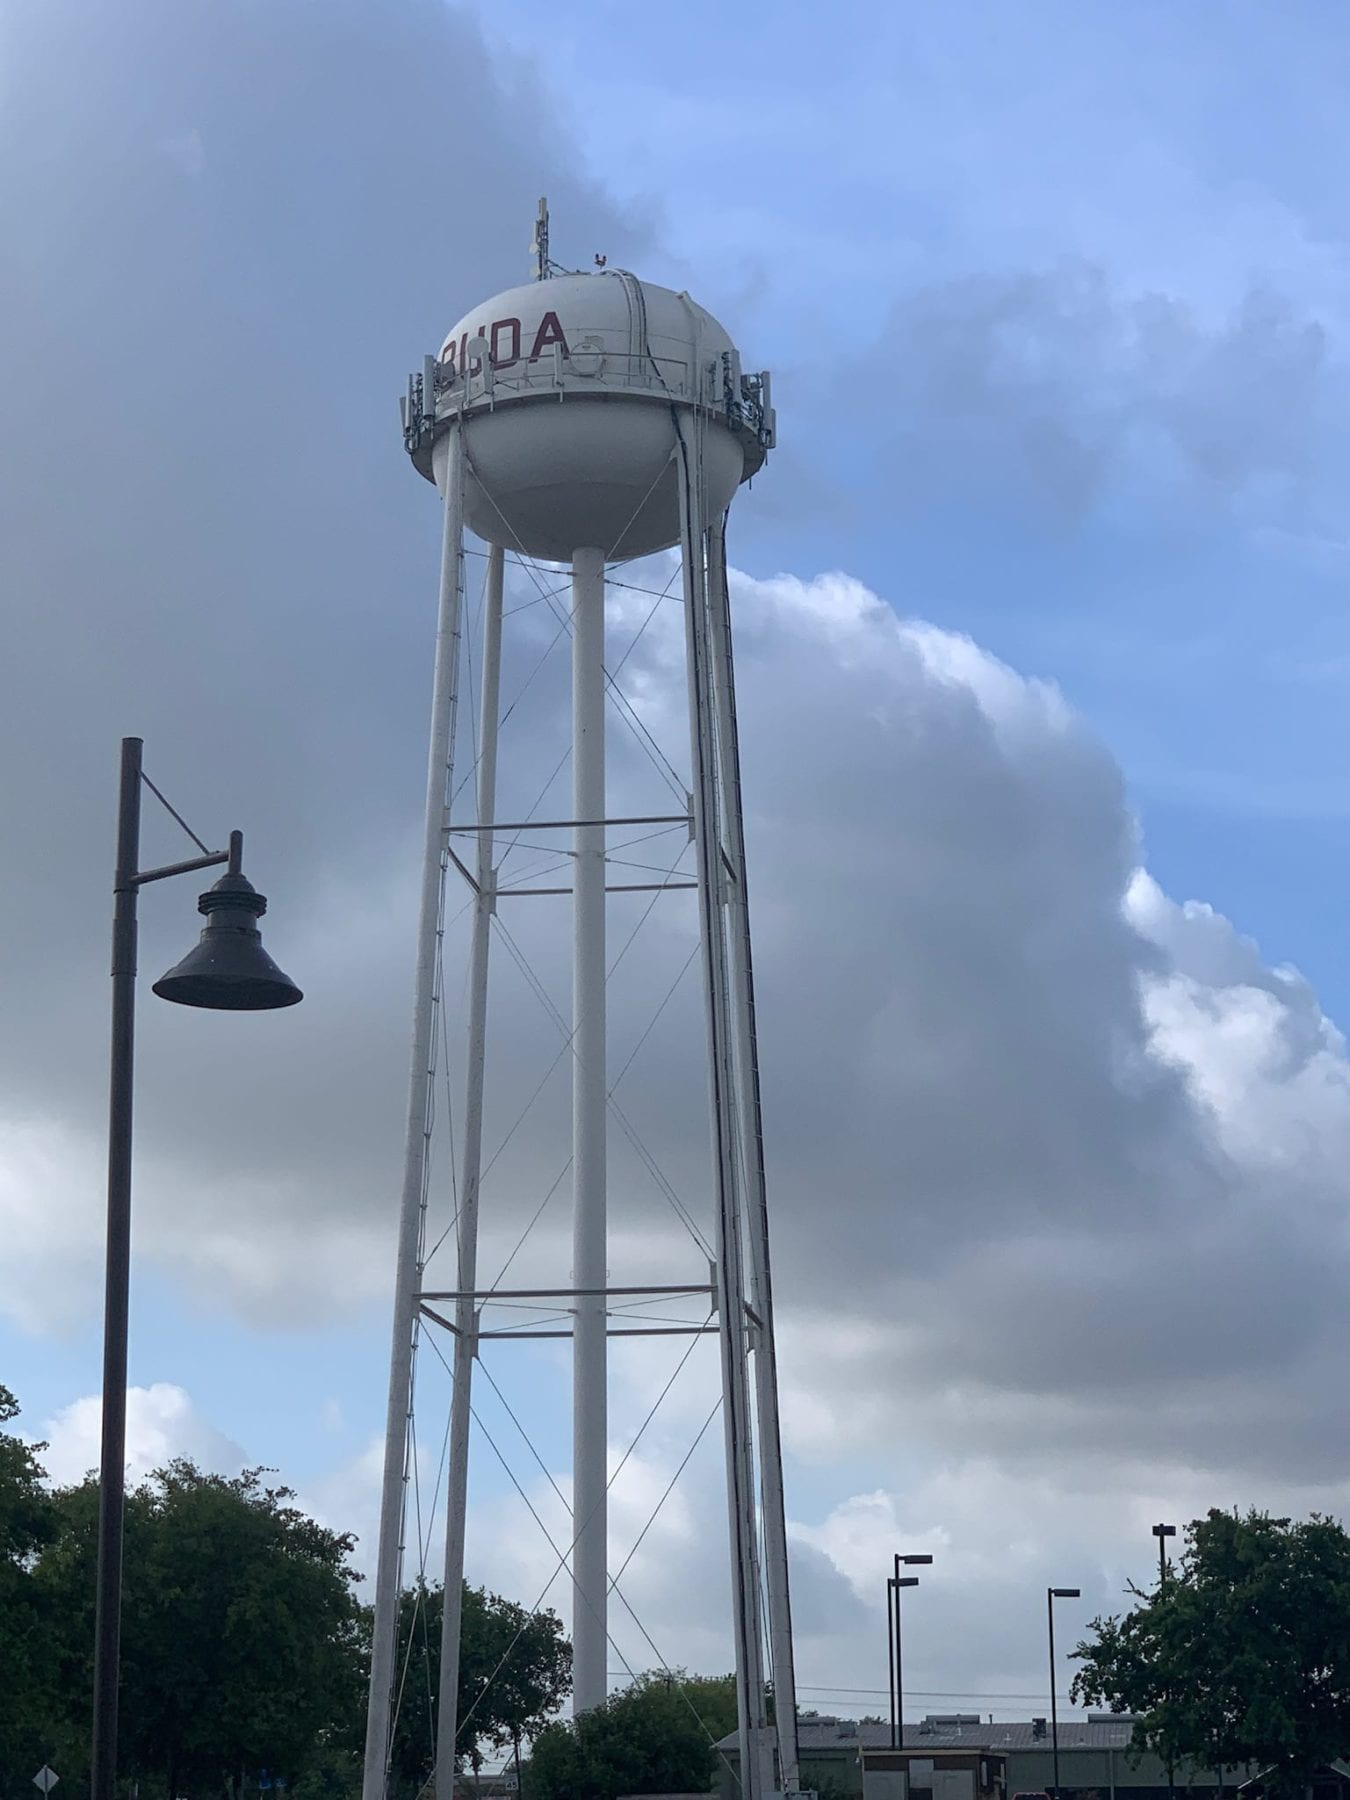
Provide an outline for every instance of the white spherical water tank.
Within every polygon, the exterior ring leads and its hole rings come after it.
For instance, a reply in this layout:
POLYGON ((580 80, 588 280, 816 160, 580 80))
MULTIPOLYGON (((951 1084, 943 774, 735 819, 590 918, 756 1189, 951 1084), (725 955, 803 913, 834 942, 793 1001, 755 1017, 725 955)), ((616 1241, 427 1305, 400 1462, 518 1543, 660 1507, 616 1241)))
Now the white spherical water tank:
POLYGON ((507 290, 468 313, 447 337, 434 367, 434 402, 423 397, 424 420, 409 446, 422 473, 443 486, 446 434, 458 425, 466 450, 465 517, 470 529, 489 542, 539 558, 565 562, 579 548, 599 548, 608 560, 644 555, 673 546, 680 537, 675 455, 692 457, 691 478, 700 474, 706 518, 725 510, 738 485, 761 467, 772 440, 772 415, 759 382, 742 380, 738 354, 724 328, 691 298, 617 270, 593 273, 560 275, 507 290), (677 416, 685 420, 684 447, 680 449, 677 416))
MULTIPOLYGON (((412 1389, 427 1270, 416 1248, 427 1225, 430 1094, 441 1011, 441 947, 451 860, 472 893, 463 1042, 464 1103, 454 1221, 455 1320, 429 1315, 456 1334, 447 1438, 445 1592, 458 1595, 465 1574, 474 1365, 484 1292, 475 1288, 492 953, 498 895, 569 894, 572 914, 571 1015, 565 1026, 571 1093, 572 1256, 551 1287, 526 1294, 551 1308, 563 1292, 572 1343, 573 1707, 577 1713, 605 1704, 608 1682, 608 1347, 614 1296, 655 1291, 611 1286, 608 999, 610 894, 695 887, 705 1010, 713 1214, 734 1254, 692 1269, 694 1286, 659 1292, 713 1296, 720 1335, 731 1581, 741 1718, 737 1737, 746 1800, 798 1799, 792 1646, 755 1039, 724 516, 737 487, 763 465, 775 435, 768 374, 745 374, 726 330, 692 299, 617 270, 565 273, 548 257, 548 207, 541 201, 532 248, 533 280, 474 307, 410 379, 402 404, 404 443, 416 467, 444 497, 410 1083, 363 1786, 364 1800, 384 1800, 398 1676, 397 1631, 408 1462, 414 1455, 412 1389), (571 565, 568 577, 537 584, 571 638, 570 797, 530 826, 567 851, 568 885, 537 890, 499 877, 519 834, 502 822, 497 777, 501 710, 507 552, 571 565), (683 635, 690 780, 655 818, 618 816, 607 788, 606 725, 614 679, 607 664, 606 564, 678 546, 683 635), (631 825, 661 823, 693 844, 692 878, 610 882, 631 825), (488 541, 479 636, 469 632, 464 527, 488 541), (780 1700, 776 1764, 765 1698, 767 1641, 780 1700), (445 852, 456 831, 472 833, 478 872, 445 852), (473 783, 472 825, 453 824, 451 799, 473 783), (473 746, 473 767, 457 781, 457 746, 473 746), (461 699, 474 711, 469 733, 456 731, 461 699), (723 905, 728 879, 741 898, 723 905), (743 1320, 759 1324, 753 1347, 743 1320)), ((460 1670, 458 1609, 445 1608, 435 1791, 452 1794, 460 1670)), ((514 1329, 488 1335, 540 1336, 511 1314, 514 1329)))

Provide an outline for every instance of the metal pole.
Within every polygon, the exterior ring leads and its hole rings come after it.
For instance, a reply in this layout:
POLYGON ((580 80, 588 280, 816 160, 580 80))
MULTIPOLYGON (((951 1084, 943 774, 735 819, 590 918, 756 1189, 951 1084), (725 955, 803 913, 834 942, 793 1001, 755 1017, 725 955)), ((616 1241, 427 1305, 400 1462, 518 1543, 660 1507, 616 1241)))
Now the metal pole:
POLYGON ((1060 1780, 1057 1726, 1057 1707, 1053 1609, 1054 1597, 1053 1590, 1048 1590, 1047 1597, 1050 1672, 1050 1691, 1054 1800, 1060 1800, 1060 1780))
POLYGON ((413 1355, 425 1207, 425 1182, 431 1122, 430 1104, 435 1053, 436 976, 441 927, 459 675, 462 596, 463 466, 460 432, 452 428, 446 439, 444 530, 438 613, 418 929, 409 1095, 395 1285, 395 1296, 373 1620, 370 1685, 362 1788, 363 1800, 384 1800, 389 1754, 400 1593, 405 1493, 410 1432, 413 1355))
MULTIPOLYGON (((1159 1596, 1163 1594, 1168 1578, 1168 1568, 1166 1554, 1166 1541, 1168 1536, 1174 1534, 1174 1528, 1160 1524, 1153 1528, 1159 1547, 1159 1596)), ((1169 1800, 1175 1800, 1175 1770, 1173 1760, 1169 1757, 1167 1769, 1169 1800)))
MULTIPOLYGON (((456 1305, 449 1453, 440 1673, 436 1739, 436 1800, 453 1800, 467 1500, 472 1368, 477 1351, 476 1276, 491 921, 495 911, 494 834, 488 829, 477 834, 477 892, 470 957, 466 1083, 461 1180, 457 1229, 457 1283, 461 1296, 456 1305)), ((493 544, 488 551, 482 656, 478 780, 478 821, 491 824, 495 810, 499 719, 504 549, 493 544)))
POLYGON ((759 1322, 753 1359, 759 1446, 768 1633, 782 1789, 794 1793, 800 1786, 794 1658, 762 1115, 739 749, 724 521, 719 518, 708 529, 709 614, 712 656, 711 683, 715 706, 727 854, 735 877, 727 886, 730 1002, 735 1039, 736 1099, 746 1191, 746 1227, 749 1251, 752 1304, 759 1322))
MULTIPOLYGON (((1166 1541, 1165 1533, 1160 1530, 1158 1534, 1159 1554, 1159 1591, 1160 1597, 1167 1582, 1166 1541)), ((1175 1788, 1174 1765, 1172 1760, 1169 1756, 1168 1765, 1168 1800, 1175 1800, 1175 1788)))
POLYGON ((114 897, 104 1339, 91 1776, 91 1800, 114 1800, 117 1756, 121 1595, 125 1489, 125 1457, 130 1259, 135 996, 142 739, 122 739, 114 897))
POLYGON ((896 1702, 895 1616, 895 1611, 892 1596, 893 1579, 888 1576, 886 1587, 886 1604, 888 1635, 888 1688, 890 1712, 890 1740, 892 1750, 900 1748, 896 1702))
MULTIPOLYGON (((573 1282, 577 1289, 601 1290, 575 1300, 573 1348, 573 1709, 579 1713, 602 1705, 607 1697, 607 1384, 606 1125, 607 1121, 605 828, 602 824, 581 824, 573 833, 573 1282)), ((582 547, 574 552, 572 567, 573 815, 580 820, 603 820, 605 804, 604 679, 604 558, 602 550, 582 547)))
POLYGON ((898 1748, 903 1749, 903 1686, 901 1630, 901 1583, 897 1574, 894 1584, 895 1687, 895 1702, 898 1748))
POLYGON ((721 812, 710 680, 702 484, 697 468, 697 445, 681 420, 677 446, 696 849, 708 1048, 714 1189, 717 1204, 716 1273, 736 1656, 739 1750, 742 1800, 760 1800, 774 1789, 772 1754, 766 1720, 743 1260, 734 1093, 732 1032, 729 1014, 724 920, 721 812))

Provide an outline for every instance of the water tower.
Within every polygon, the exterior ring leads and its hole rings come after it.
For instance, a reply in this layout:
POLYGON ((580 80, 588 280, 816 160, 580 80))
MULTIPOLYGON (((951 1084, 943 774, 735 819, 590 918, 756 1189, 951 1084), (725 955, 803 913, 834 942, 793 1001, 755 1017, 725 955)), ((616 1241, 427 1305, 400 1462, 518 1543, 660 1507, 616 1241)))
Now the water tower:
POLYGON ((452 1800, 472 1377, 484 1301, 477 1260, 489 964, 498 881, 493 855, 508 822, 496 818, 504 569, 507 555, 570 565, 572 816, 531 822, 530 832, 556 831, 570 850, 572 923, 571 1118, 573 1256, 546 1292, 566 1312, 573 1349, 573 1703, 580 1712, 607 1698, 607 1349, 617 1307, 633 1294, 692 1290, 612 1287, 607 1268, 606 912, 609 832, 650 821, 610 817, 606 804, 605 567, 678 546, 682 563, 691 778, 681 813, 693 843, 705 1014, 715 1231, 713 1267, 697 1277, 715 1315, 720 1351, 742 1781, 747 1800, 798 1787, 793 1669, 764 1170, 724 526, 736 488, 763 466, 775 432, 767 374, 746 375, 728 333, 692 299, 617 269, 563 273, 548 259, 547 212, 541 202, 531 282, 499 294, 465 316, 411 381, 403 404, 405 443, 414 465, 441 493, 444 519, 408 1113, 377 1572, 364 1800, 386 1800, 416 1332, 428 1316, 450 1326, 454 1342, 436 1800, 452 1800), (454 1291, 429 1293, 423 1267, 438 1000, 437 962, 448 868, 465 878, 472 896, 454 1291), (488 544, 477 734, 477 818, 458 840, 451 810, 464 629, 464 529, 488 544), (765 1676, 774 1682, 776 1726, 766 1719, 765 1676))

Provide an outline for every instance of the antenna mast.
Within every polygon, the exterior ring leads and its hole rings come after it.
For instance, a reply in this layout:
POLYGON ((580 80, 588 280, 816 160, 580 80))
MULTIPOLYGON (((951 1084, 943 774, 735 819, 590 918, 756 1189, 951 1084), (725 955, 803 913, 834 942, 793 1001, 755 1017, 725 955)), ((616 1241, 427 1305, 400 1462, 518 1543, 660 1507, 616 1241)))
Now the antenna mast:
POLYGON ((549 216, 547 198, 542 196, 539 201, 534 235, 531 245, 531 252, 533 260, 533 279, 541 282, 548 279, 550 262, 549 255, 549 216))

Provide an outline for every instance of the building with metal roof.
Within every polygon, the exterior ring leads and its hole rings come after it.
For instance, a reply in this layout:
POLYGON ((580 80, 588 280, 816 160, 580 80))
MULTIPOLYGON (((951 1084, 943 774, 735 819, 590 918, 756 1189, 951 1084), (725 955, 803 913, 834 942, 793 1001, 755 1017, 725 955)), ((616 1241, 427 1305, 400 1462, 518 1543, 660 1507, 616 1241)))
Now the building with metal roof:
MULTIPOLYGON (((833 1800, 1017 1800, 1017 1795, 1048 1795, 1054 1788, 1054 1747, 1049 1719, 991 1721, 976 1714, 936 1714, 904 1725, 902 1746, 893 1748, 889 1722, 808 1716, 799 1723, 802 1787, 833 1800)), ((1061 1719, 1058 1726, 1059 1789, 1063 1800, 1169 1800, 1168 1771, 1159 1758, 1132 1748, 1135 1719, 1125 1714, 1092 1714, 1061 1719)), ((1255 1772, 1244 1768, 1208 1769, 1175 1770, 1175 1790, 1179 1795, 1206 1790, 1206 1800, 1220 1800, 1219 1790, 1233 1794, 1255 1772)), ((718 1744, 721 1800, 738 1800, 735 1735, 718 1744)))

